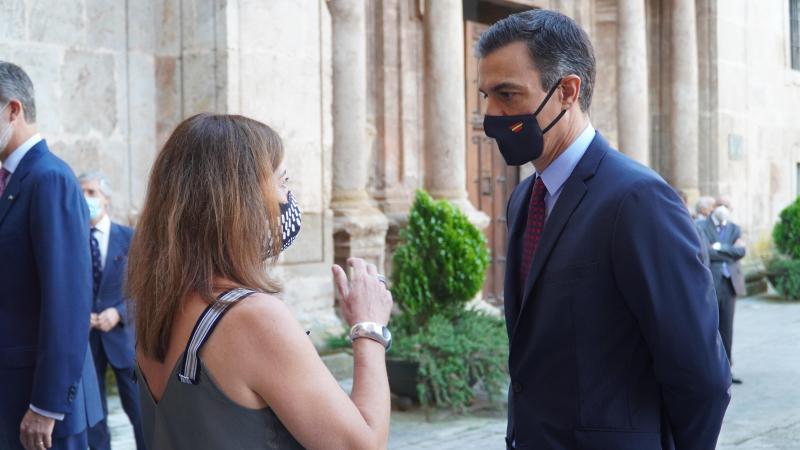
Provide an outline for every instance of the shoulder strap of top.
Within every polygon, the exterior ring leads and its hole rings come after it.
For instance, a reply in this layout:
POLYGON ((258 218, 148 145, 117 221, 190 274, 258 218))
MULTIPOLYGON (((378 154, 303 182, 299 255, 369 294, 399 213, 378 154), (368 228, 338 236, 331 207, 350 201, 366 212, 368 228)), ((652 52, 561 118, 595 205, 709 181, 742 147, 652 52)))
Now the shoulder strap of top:
POLYGON ((181 369, 177 374, 180 382, 187 384, 198 384, 199 380, 200 367, 197 354, 210 336, 219 321, 232 304, 257 292, 253 290, 244 288, 236 288, 224 292, 212 303, 207 306, 197 321, 192 332, 186 347, 181 365, 181 369))

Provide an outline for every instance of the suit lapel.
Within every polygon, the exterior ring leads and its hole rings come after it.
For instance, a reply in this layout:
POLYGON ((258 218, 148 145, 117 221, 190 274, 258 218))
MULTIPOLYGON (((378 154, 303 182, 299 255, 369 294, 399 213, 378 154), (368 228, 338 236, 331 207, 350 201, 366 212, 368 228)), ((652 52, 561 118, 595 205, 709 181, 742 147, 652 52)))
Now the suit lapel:
POLYGON ((504 291, 505 303, 509 310, 507 314, 508 318, 515 320, 520 310, 520 289, 521 291, 519 270, 520 264, 520 259, 522 248, 521 244, 527 221, 528 206, 532 192, 532 187, 534 175, 524 180, 521 189, 522 193, 519 198, 512 200, 513 204, 509 204, 509 209, 515 212, 515 215, 508 218, 511 220, 509 228, 506 269, 505 278, 505 293, 504 291))
MULTIPOLYGON (((520 308, 519 316, 523 315, 526 308, 530 302, 529 298, 537 280, 541 274, 557 241, 569 219, 582 200, 588 190, 585 181, 593 176, 600 162, 608 150, 608 144, 598 132, 582 158, 567 180, 559 197, 547 220, 530 268, 520 308)), ((518 319, 513 329, 515 334, 519 323, 518 319)))
POLYGON ((0 200, 0 225, 1 225, 11 206, 18 198, 22 188, 22 183, 30 171, 34 166, 36 161, 47 151, 46 142, 42 140, 31 148, 21 161, 12 175, 9 183, 6 187, 0 200))

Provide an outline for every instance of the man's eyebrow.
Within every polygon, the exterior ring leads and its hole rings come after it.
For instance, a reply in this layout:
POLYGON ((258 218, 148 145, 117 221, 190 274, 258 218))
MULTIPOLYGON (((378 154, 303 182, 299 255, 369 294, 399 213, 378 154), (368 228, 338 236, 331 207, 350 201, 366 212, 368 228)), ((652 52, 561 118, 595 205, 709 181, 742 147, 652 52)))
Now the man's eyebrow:
MULTIPOLYGON (((510 82, 502 82, 497 84, 490 88, 490 91, 496 92, 508 89, 513 90, 518 90, 523 89, 523 86, 510 82)), ((487 93, 480 89, 479 89, 481 93, 487 93)))

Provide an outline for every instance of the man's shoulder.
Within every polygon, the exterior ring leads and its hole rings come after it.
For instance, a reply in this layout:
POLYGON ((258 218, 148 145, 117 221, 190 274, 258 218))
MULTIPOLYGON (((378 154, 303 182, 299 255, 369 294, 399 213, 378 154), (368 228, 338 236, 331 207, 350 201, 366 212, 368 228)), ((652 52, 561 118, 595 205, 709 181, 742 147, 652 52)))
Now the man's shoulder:
POLYGON ((625 186, 643 184, 666 184, 662 177, 652 169, 632 159, 618 150, 611 148, 608 152, 606 156, 598 168, 597 175, 607 178, 611 178, 615 180, 615 184, 625 186))
POLYGON ((606 156, 598 167, 593 180, 607 195, 618 197, 625 197, 630 194, 644 190, 655 190, 660 191, 667 190, 674 192, 673 188, 656 172, 652 169, 630 158, 612 147, 608 152, 606 156))
POLYGON ((72 170, 68 164, 49 150, 46 144, 42 140, 37 146, 44 146, 41 148, 37 148, 38 155, 35 154, 31 156, 37 158, 30 170, 30 176, 33 181, 58 180, 74 182, 77 187, 77 180, 72 170))

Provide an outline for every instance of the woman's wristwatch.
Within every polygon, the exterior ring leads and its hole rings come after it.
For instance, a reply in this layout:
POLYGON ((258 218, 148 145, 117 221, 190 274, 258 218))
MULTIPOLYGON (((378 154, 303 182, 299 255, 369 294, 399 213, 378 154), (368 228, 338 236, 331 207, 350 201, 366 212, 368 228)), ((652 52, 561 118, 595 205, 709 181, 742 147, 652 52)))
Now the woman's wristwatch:
POLYGON ((384 346, 386 351, 388 351, 392 344, 392 337, 391 333, 387 327, 375 322, 359 322, 352 326, 349 335, 349 339, 353 341, 359 338, 367 338, 379 342, 384 346))

